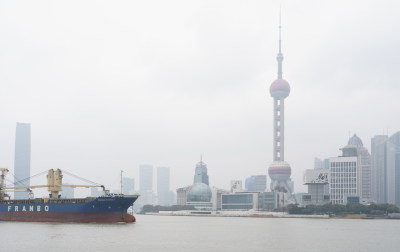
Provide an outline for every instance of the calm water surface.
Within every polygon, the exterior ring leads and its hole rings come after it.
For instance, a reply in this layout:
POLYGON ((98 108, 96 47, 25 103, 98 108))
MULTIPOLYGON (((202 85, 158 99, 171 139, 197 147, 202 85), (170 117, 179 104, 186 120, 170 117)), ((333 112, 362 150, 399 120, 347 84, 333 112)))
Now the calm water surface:
POLYGON ((0 222, 0 251, 54 251, 58 252, 69 251, 243 251, 247 252, 256 251, 395 251, 400 251, 400 220, 348 220, 326 219, 304 219, 225 217, 193 217, 171 216, 151 216, 137 215, 137 222, 133 224, 64 224, 0 222))

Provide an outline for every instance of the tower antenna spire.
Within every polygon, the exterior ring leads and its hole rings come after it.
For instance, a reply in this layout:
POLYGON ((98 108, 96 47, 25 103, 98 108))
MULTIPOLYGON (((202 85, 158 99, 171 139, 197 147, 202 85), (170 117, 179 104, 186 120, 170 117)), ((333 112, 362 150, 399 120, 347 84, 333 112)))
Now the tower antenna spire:
POLYGON ((280 5, 279 18, 279 51, 277 56, 278 66, 278 79, 282 79, 282 67, 283 55, 281 49, 281 7, 280 5))
POLYGON ((281 53, 281 7, 280 5, 279 20, 279 53, 281 53))

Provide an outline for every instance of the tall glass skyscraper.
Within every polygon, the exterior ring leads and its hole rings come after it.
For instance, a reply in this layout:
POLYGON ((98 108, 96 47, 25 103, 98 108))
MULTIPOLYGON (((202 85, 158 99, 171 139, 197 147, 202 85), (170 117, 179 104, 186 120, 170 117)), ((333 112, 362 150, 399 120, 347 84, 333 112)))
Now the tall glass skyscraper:
POLYGON ((374 199, 379 203, 384 203, 395 204, 400 208, 400 131, 390 137, 384 136, 376 136, 371 140, 373 175, 373 191, 374 199))
POLYGON ((161 205, 170 205, 170 169, 167 167, 158 167, 157 170, 157 190, 158 204, 161 205))
POLYGON ((139 189, 141 197, 139 199, 142 201, 138 201, 145 205, 146 204, 153 204, 153 166, 151 165, 140 165, 139 168, 139 180, 140 184, 139 189))
MULTIPOLYGON (((30 186, 30 166, 31 152, 31 148, 30 123, 18 123, 17 121, 16 128, 15 149, 14 172, 15 176, 14 180, 15 186, 30 186), (22 180, 22 182, 18 182, 22 180)), ((29 198, 29 192, 14 192, 14 199, 25 199, 29 198)))

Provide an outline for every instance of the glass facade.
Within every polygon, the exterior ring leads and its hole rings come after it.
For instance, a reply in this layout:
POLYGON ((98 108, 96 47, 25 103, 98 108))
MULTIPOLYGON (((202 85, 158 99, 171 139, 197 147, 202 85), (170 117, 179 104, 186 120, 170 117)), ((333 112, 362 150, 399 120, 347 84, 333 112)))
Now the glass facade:
POLYGON ((245 195, 239 194, 233 194, 231 195, 223 195, 222 202, 224 204, 231 204, 238 203, 242 204, 251 203, 252 205, 253 201, 253 195, 249 194, 243 194, 245 195))
POLYGON ((258 195, 258 210, 263 211, 272 211, 277 208, 277 193, 275 192, 263 192, 258 195))
MULTIPOLYGON (((30 170, 31 148, 31 137, 30 135, 31 131, 30 124, 26 123, 17 123, 16 126, 15 151, 14 170, 15 176, 15 180, 14 182, 15 186, 30 186, 30 170), (22 180, 24 182, 18 182, 22 180)), ((29 193, 27 192, 14 192, 14 199, 29 199, 29 193)))
POLYGON ((248 193, 244 194, 240 193, 235 193, 237 194, 223 194, 222 197, 222 210, 249 210, 255 208, 255 203, 257 203, 258 202, 254 202, 254 194, 248 193))
POLYGON ((196 183, 192 186, 191 186, 188 192, 187 197, 187 201, 190 202, 210 202, 211 200, 212 194, 211 190, 209 186, 203 183, 196 183))

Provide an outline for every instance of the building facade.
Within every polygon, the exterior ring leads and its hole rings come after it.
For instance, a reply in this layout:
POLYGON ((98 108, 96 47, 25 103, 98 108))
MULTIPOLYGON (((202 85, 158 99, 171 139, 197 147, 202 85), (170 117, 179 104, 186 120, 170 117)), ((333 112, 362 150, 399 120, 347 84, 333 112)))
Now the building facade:
POLYGON ((222 194, 222 210, 246 210, 257 209, 258 207, 258 193, 243 192, 239 193, 240 192, 233 194, 222 194))
POLYGON ((357 160, 358 168, 357 166, 358 172, 358 177, 357 179, 359 195, 358 195, 363 202, 368 202, 372 200, 372 183, 371 160, 371 156, 367 149, 363 145, 362 140, 355 134, 349 139, 348 144, 350 146, 354 146, 357 148, 357 152, 358 162, 357 160))
MULTIPOLYGON (((29 123, 17 123, 16 126, 15 151, 14 168, 15 180, 14 182, 15 186, 30 186, 30 172, 31 150, 31 128, 29 123)), ((14 192, 14 199, 25 199, 29 198, 29 192, 14 192)))
POLYGON ((138 200, 138 204, 143 205, 149 204, 153 204, 154 203, 153 190, 153 166, 151 165, 140 165, 139 168, 139 181, 140 185, 139 190, 141 196, 140 196, 138 200))
POLYGON ((304 206, 312 204, 313 205, 322 205, 330 202, 329 194, 325 194, 325 186, 329 184, 329 170, 325 169, 313 170, 309 169, 304 172, 304 183, 308 188, 308 193, 302 195, 302 205, 304 206))
POLYGON ((371 139, 371 155, 372 177, 372 196, 373 200, 377 203, 385 203, 387 202, 385 186, 386 184, 385 161, 386 157, 385 152, 386 154, 386 142, 389 136, 383 135, 377 135, 371 139))
POLYGON ((194 179, 194 183, 205 183, 203 184, 209 185, 209 178, 207 172, 207 165, 202 161, 202 157, 200 161, 200 162, 196 164, 194 179))
POLYGON ((358 174, 357 163, 358 162, 357 151, 355 147, 347 146, 341 149, 343 152, 343 156, 330 158, 330 200, 332 204, 344 204, 344 197, 349 195, 352 196, 359 196, 358 186, 357 181, 358 174))
POLYGON ((170 198, 170 169, 167 167, 158 167, 157 170, 157 193, 158 205, 164 205, 162 206, 171 205, 170 198))
POLYGON ((243 191, 242 182, 241 180, 231 180, 230 185, 231 186, 230 191, 233 192, 239 192, 243 191))
POLYGON ((377 136, 373 138, 371 142, 372 148, 372 157, 373 173, 374 175, 373 180, 374 184, 373 188, 375 190, 373 194, 378 204, 379 203, 384 203, 395 204, 400 207, 400 131, 390 137, 385 139, 385 136, 377 136))
POLYGON ((345 198, 353 198, 358 197, 360 202, 365 204, 372 201, 372 179, 371 160, 371 156, 368 151, 363 145, 361 140, 355 133, 349 140, 347 145, 341 149, 342 153, 342 156, 331 158, 329 159, 330 175, 330 181, 329 185, 330 189, 330 201, 334 204, 345 204, 346 202, 345 198))
POLYGON ((122 180, 122 193, 125 195, 131 195, 135 193, 135 182, 134 178, 124 177, 122 180))
POLYGON ((258 194, 258 210, 261 211, 273 211, 278 208, 279 194, 276 192, 262 192, 258 194))
POLYGON ((266 190, 267 186, 267 176, 265 175, 254 175, 245 179, 245 189, 248 191, 253 191, 262 192, 266 190))
POLYGON ((190 186, 186 186, 186 187, 179 188, 176 190, 177 196, 177 205, 186 205, 187 201, 187 194, 190 188, 190 186))

